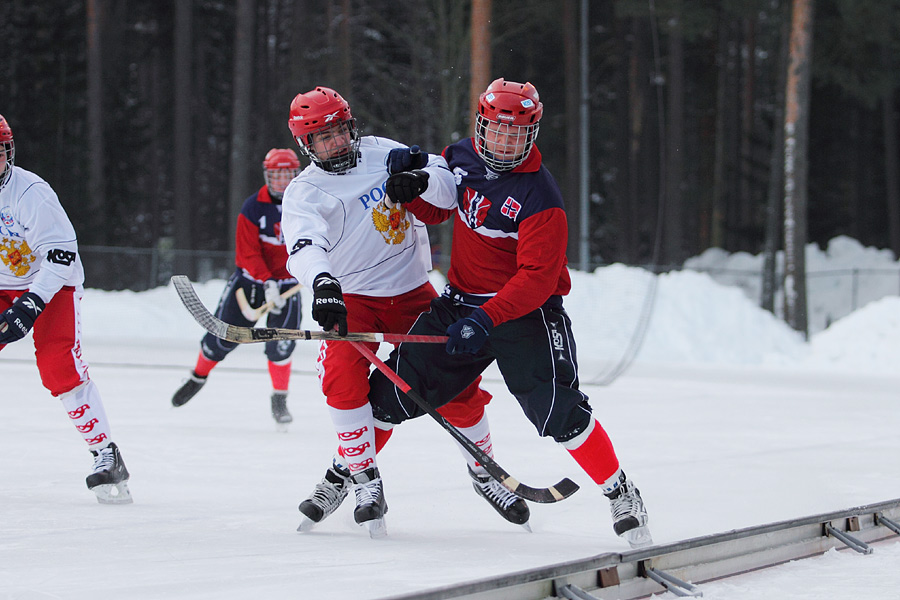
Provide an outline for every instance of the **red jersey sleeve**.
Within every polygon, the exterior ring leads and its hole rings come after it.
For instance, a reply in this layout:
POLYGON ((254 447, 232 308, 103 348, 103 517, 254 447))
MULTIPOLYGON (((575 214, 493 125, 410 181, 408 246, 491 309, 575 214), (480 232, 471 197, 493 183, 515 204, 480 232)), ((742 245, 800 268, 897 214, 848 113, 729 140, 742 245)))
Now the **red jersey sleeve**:
POLYGON ((236 231, 236 243, 235 247, 236 265, 244 270, 253 278, 262 281, 274 278, 264 258, 260 238, 259 228, 242 213, 238 217, 236 231))
POLYGON ((452 209, 443 209, 435 206, 418 197, 405 205, 407 209, 420 221, 428 225, 433 225, 441 223, 452 217, 455 211, 452 209))
POLYGON ((550 296, 567 294, 571 286, 568 274, 566 252, 568 233, 566 214, 561 208, 552 208, 538 213, 526 219, 519 225, 516 255, 517 270, 493 298, 484 304, 483 308, 495 325, 523 316, 543 305, 550 296))

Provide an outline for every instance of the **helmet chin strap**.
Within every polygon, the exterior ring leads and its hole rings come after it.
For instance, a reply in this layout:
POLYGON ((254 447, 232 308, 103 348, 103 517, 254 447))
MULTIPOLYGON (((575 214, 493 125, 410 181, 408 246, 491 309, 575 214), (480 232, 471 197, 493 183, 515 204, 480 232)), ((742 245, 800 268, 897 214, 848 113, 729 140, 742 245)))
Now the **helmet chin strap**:
POLYGON ((507 160, 505 159, 499 159, 492 153, 484 149, 483 154, 489 160, 485 161, 487 165, 492 171, 499 172, 506 172, 514 169, 516 165, 515 158, 507 160))

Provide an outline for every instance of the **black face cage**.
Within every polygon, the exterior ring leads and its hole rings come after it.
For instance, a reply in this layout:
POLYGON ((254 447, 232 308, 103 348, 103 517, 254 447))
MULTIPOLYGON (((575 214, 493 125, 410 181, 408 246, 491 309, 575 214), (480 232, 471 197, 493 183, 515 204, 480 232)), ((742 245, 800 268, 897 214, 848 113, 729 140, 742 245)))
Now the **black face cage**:
POLYGON ((359 143, 359 133, 356 127, 355 119, 350 119, 323 127, 303 136, 298 137, 297 141, 303 154, 315 164, 324 170, 331 173, 341 173, 355 167, 357 162, 359 143), (333 148, 332 152, 333 156, 320 156, 315 152, 313 140, 315 136, 321 137, 323 142, 329 137, 334 138, 342 135, 346 133, 350 133, 350 143, 333 148))
POLYGON ((8 181, 11 176, 13 167, 15 162, 15 147, 14 140, 4 142, 0 142, 0 147, 5 153, 6 159, 3 165, 3 170, 1 175, 0 173, 0 188, 2 188, 8 181))
POLYGON ((493 121, 478 113, 476 117, 476 146, 481 157, 492 170, 499 172, 512 170, 523 163, 528 156, 539 132, 539 122, 527 125, 514 125, 493 121), (508 136, 506 143, 502 144, 503 156, 488 151, 486 136, 489 131, 498 136, 508 136))

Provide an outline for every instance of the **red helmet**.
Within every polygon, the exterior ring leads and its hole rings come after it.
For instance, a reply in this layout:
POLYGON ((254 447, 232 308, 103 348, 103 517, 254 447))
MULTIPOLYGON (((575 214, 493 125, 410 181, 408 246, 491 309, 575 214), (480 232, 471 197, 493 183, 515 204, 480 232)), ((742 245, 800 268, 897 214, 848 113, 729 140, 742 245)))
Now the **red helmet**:
POLYGON ((12 167, 14 166, 15 152, 15 146, 12 131, 8 123, 4 117, 0 114, 0 151, 3 155, 3 168, 0 174, 0 190, 7 183, 12 173, 12 167))
POLYGON ((348 103, 336 92, 329 88, 320 86, 309 92, 299 94, 292 100, 288 125, 301 150, 311 161, 324 170, 338 173, 348 170, 356 165, 359 142, 359 136, 348 103))
POLYGON ((300 162, 295 152, 291 149, 272 148, 266 155, 263 162, 265 180, 271 199, 280 200, 286 187, 290 182, 300 172, 300 162))
POLYGON ((479 99, 478 111, 476 117, 476 147, 483 160, 494 171, 508 171, 522 164, 529 154, 539 132, 539 122, 542 116, 543 106, 539 99, 539 95, 533 84, 510 82, 501 78, 493 81, 479 99))
POLYGON ((300 162, 294 150, 285 148, 284 149, 276 148, 272 148, 266 155, 263 162, 263 166, 265 170, 284 169, 291 169, 296 170, 300 168, 300 162))

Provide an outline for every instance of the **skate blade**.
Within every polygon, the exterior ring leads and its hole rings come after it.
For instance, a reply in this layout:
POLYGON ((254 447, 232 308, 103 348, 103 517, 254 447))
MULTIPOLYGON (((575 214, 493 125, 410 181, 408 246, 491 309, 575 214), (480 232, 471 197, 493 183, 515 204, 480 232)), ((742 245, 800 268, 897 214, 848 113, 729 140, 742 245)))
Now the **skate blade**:
POLYGON ((521 524, 522 528, 529 533, 533 533, 533 531, 531 527, 529 522, 526 522, 521 524))
POLYGON ((369 533, 371 539, 377 539, 387 537, 387 532, 385 520, 382 516, 382 518, 370 520, 363 523, 369 533))
POLYGON ((289 423, 281 423, 276 421, 275 426, 276 432, 281 433, 286 433, 290 430, 289 429, 288 427, 289 423))
POLYGON ((648 526, 644 525, 627 531, 622 534, 622 536, 629 544, 633 549, 644 548, 653 545, 653 541, 648 526))
POLYGON ((104 504, 129 504, 134 502, 126 481, 123 481, 117 484, 105 484, 97 486, 91 489, 95 494, 99 503, 104 504))
POLYGON ((307 517, 305 515, 302 520, 297 529, 297 531, 302 533, 311 531, 317 524, 317 522, 313 521, 307 517))

